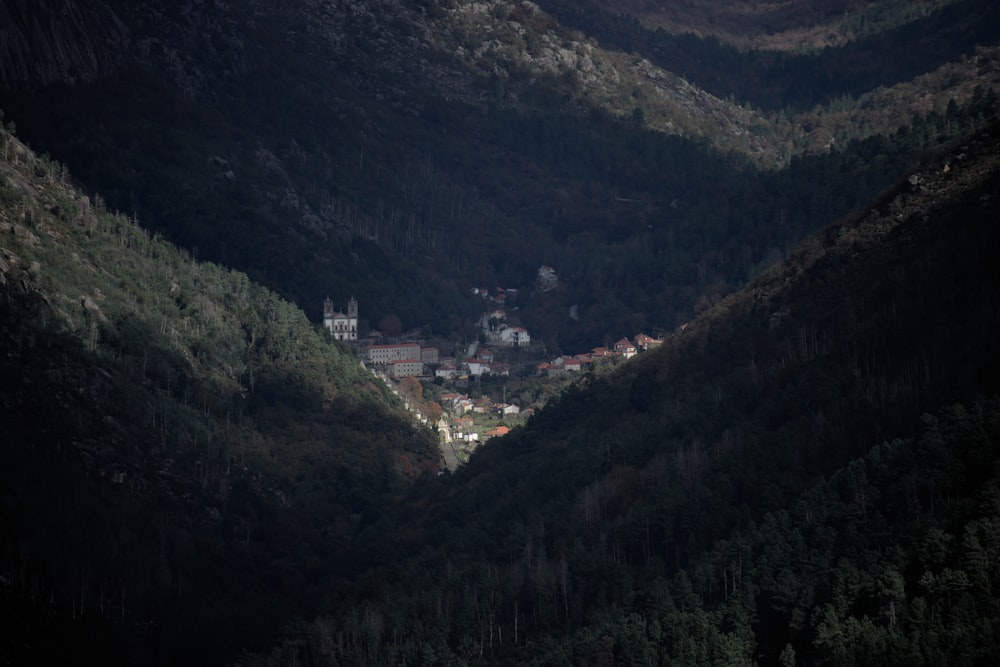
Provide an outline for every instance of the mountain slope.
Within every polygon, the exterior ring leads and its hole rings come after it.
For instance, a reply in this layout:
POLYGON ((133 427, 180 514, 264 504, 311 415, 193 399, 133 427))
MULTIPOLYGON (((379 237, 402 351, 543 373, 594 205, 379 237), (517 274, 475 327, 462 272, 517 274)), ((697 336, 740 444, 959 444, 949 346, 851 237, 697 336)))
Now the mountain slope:
POLYGON ((589 662, 778 662, 782 653, 832 664, 889 660, 973 663, 995 648, 995 565, 962 560, 958 539, 996 539, 990 513, 996 486, 997 401, 977 401, 980 393, 996 393, 1000 379, 998 268, 993 260, 1000 167, 1000 125, 989 130, 932 156, 866 209, 813 237, 790 257, 667 341, 659 352, 639 357, 611 376, 585 382, 508 436, 488 443, 446 483, 420 492, 357 540, 369 563, 375 556, 382 565, 340 593, 331 613, 290 631, 271 659, 290 664, 312 650, 319 659, 376 662, 426 660, 545 664, 589 662), (944 410, 936 420, 919 416, 958 400, 969 407, 944 410), (316 640, 330 634, 344 639, 327 651, 316 640), (967 615, 972 606, 987 616, 976 626, 967 615), (979 632, 975 650, 961 637, 979 632), (816 552, 794 552, 803 539, 816 552), (924 626, 938 628, 936 637, 921 636, 924 626), (875 445, 896 436, 914 440, 875 445))
POLYGON ((784 254, 802 236, 860 205, 899 175, 916 150, 982 122, 996 104, 988 89, 1000 78, 995 50, 973 48, 989 36, 993 4, 962 3, 983 18, 970 24, 967 12, 892 26, 892 45, 928 39, 919 57, 869 58, 876 36, 818 54, 741 53, 705 39, 661 35, 627 26, 620 39, 607 39, 598 30, 618 30, 602 17, 593 31, 562 16, 556 3, 456 2, 135 3, 62 0, 41 6, 9 1, 2 4, 6 58, 0 104, 28 142, 65 163, 87 188, 194 254, 241 270, 315 315, 322 298, 357 296, 370 325, 394 314, 405 324, 460 338, 473 336, 477 305, 466 297, 471 286, 497 285, 529 291, 539 265, 554 266, 567 280, 555 299, 523 304, 526 316, 550 349, 573 351, 633 333, 620 327, 671 330, 784 254), (891 82, 928 71, 921 79, 870 92, 885 71, 908 68, 891 82), (763 112, 735 103, 745 99, 772 110, 798 94, 804 108, 763 112), (811 179, 799 178, 801 155, 815 155, 811 179), (788 196, 777 208, 770 191, 788 196))
POLYGON ((956 0, 925 0, 901 2, 897 0, 843 0, 836 2, 820 2, 816 0, 798 0, 794 2, 775 2, 759 1, 748 3, 739 1, 670 3, 645 0, 625 0, 618 4, 619 12, 635 17, 646 25, 673 33, 691 32, 700 36, 711 35, 742 48, 775 49, 819 48, 843 43, 872 32, 882 32, 896 25, 912 22, 916 18, 921 18, 942 7, 956 4, 956 0))
POLYGON ((286 618, 316 605, 323 580, 335 574, 326 558, 344 548, 367 520, 378 496, 393 491, 424 471, 437 471, 436 436, 412 424, 408 414, 350 353, 319 332, 300 311, 240 273, 197 261, 67 186, 65 167, 35 155, 6 130, 0 130, 0 435, 4 458, 0 496, 0 603, 8 630, 0 648, 5 660, 63 661, 78 650, 117 663, 224 662, 249 646, 265 647, 286 618), (76 637, 75 642, 50 642, 50 636, 76 637))

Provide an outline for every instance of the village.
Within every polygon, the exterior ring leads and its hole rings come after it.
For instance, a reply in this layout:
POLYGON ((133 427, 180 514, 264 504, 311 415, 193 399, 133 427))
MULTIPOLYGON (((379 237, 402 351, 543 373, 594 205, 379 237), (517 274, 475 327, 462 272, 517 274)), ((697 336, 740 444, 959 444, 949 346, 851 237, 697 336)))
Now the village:
MULTIPOLYGON (((359 328, 358 301, 352 297, 343 312, 328 298, 324 302, 323 325, 333 338, 353 347, 363 365, 384 382, 422 422, 439 429, 446 466, 452 470, 466 461, 476 447, 491 438, 506 434, 513 427, 529 419, 551 393, 539 387, 568 384, 573 375, 591 370, 597 365, 620 363, 661 344, 662 340, 642 333, 620 339, 610 346, 599 346, 583 353, 545 358, 543 346, 532 341, 529 330, 508 322, 506 303, 517 290, 474 288, 472 294, 482 298, 485 308, 479 322, 480 334, 476 342, 469 343, 462 356, 444 356, 437 347, 429 345, 414 332, 389 339, 383 332, 369 331, 362 336, 359 328), (512 374, 512 362, 516 358, 518 370, 512 374)), ((542 267, 538 274, 543 287, 551 284, 550 267, 542 267)))

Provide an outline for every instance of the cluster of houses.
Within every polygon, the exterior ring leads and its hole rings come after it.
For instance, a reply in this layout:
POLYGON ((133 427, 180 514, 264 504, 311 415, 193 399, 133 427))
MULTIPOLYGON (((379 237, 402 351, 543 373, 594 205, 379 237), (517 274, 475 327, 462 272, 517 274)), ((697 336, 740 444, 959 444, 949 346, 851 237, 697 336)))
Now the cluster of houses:
POLYGON ((496 361, 493 352, 485 347, 480 347, 473 355, 461 360, 450 357, 441 357, 438 349, 434 347, 426 347, 418 342, 402 342, 388 344, 368 345, 362 349, 362 357, 366 365, 386 373, 390 378, 397 379, 405 377, 438 377, 448 380, 488 375, 499 376, 507 376, 510 372, 509 364, 496 361))
MULTIPOLYGON (((367 344, 358 338, 358 303, 352 296, 345 313, 337 310, 329 298, 324 301, 324 324, 334 337, 359 345, 364 363, 394 379, 406 377, 433 377, 451 381, 466 377, 505 376, 510 374, 510 365, 495 361, 493 352, 487 347, 479 346, 473 354, 465 359, 441 358, 437 348, 425 346, 420 342, 409 341, 380 344, 367 344)), ((473 293, 487 301, 491 306, 482 316, 481 325, 483 336, 491 344, 506 347, 527 347, 531 341, 528 331, 521 327, 508 325, 505 306, 517 298, 517 290, 498 288, 494 291, 474 288, 473 293)), ((540 375, 554 375, 562 372, 583 370, 596 361, 608 357, 623 357, 627 359, 662 342, 645 334, 636 334, 634 343, 627 338, 622 338, 611 347, 596 347, 586 354, 564 355, 538 365, 537 370, 540 375)), ((550 267, 542 267, 538 276, 551 279, 555 276, 550 267)))
MULTIPOLYGON (((378 344, 372 339, 360 339, 358 333, 358 301, 352 297, 345 312, 338 310, 329 298, 324 301, 323 324, 335 339, 351 343, 358 348, 365 363, 395 379, 406 377, 441 377, 447 379, 509 374, 509 366, 494 361, 492 352, 484 347, 467 359, 440 358, 438 348, 424 346, 419 342, 409 341, 378 344)), ((474 289, 474 293, 481 296, 494 306, 483 315, 482 322, 484 337, 492 344, 507 347, 527 347, 531 341, 528 331, 522 327, 507 325, 504 305, 516 298, 517 290, 498 288, 492 293, 485 289, 474 289)))
POLYGON ((475 399, 461 393, 445 393, 440 396, 441 407, 451 418, 449 423, 452 440, 473 443, 510 432, 508 426, 501 424, 480 433, 476 428, 475 415, 493 415, 502 419, 528 419, 535 411, 531 408, 521 410, 515 403, 495 402, 486 396, 475 399))
POLYGON ((663 341, 641 333, 636 335, 634 343, 626 337, 619 340, 611 347, 595 347, 588 353, 572 355, 564 355, 538 365, 537 370, 539 375, 552 376, 563 372, 585 370, 592 364, 602 359, 612 357, 622 357, 628 360, 640 352, 660 345, 663 341))
POLYGON ((507 376, 510 372, 509 364, 495 361, 493 352, 485 347, 479 347, 474 354, 460 361, 455 359, 444 360, 434 371, 434 376, 447 380, 454 380, 463 377, 480 377, 485 375, 500 376, 507 376))
POLYGON ((519 292, 515 289, 505 289, 499 287, 492 293, 485 289, 473 289, 473 294, 479 295, 490 304, 490 308, 481 316, 480 327, 485 338, 490 344, 507 347, 527 347, 531 341, 530 334, 524 327, 508 325, 506 308, 509 303, 513 303, 519 292))
MULTIPOLYGON (((486 376, 506 376, 510 374, 510 365, 496 360, 489 346, 482 344, 473 346, 465 359, 442 358, 439 350, 418 340, 406 340, 382 343, 380 336, 358 337, 358 302, 352 296, 345 311, 338 310, 330 299, 324 300, 323 323, 335 339, 347 342, 357 348, 364 364, 378 373, 395 380, 407 377, 428 378, 432 377, 450 381, 486 376)), ((508 433, 510 428, 503 421, 528 419, 534 411, 531 407, 522 411, 517 404, 493 401, 487 396, 475 399, 461 393, 445 393, 440 396, 441 409, 448 415, 448 442, 464 444, 456 452, 468 452, 482 441, 508 433), (484 415, 487 424, 496 424, 485 430, 481 418, 477 427, 476 415, 484 415)), ((473 291, 490 304, 481 319, 482 337, 490 346, 520 348, 528 346, 532 340, 527 330, 507 323, 506 308, 511 306, 517 295, 517 290, 498 289, 491 291, 477 289, 473 291)), ((585 370, 588 366, 604 358, 617 357, 628 359, 643 351, 659 345, 662 341, 641 333, 633 341, 623 337, 610 347, 596 347, 586 354, 564 355, 537 365, 539 375, 555 375, 560 373, 585 370)), ((539 282, 551 290, 557 283, 555 272, 549 266, 539 269, 539 282)))

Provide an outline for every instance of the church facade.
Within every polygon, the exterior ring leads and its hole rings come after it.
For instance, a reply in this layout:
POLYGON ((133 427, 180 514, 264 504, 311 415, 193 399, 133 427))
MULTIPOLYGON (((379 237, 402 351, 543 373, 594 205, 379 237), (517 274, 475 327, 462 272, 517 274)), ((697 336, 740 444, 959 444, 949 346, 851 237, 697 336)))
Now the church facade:
POLYGON ((358 301, 353 297, 348 301, 347 314, 336 310, 331 299, 325 298, 324 305, 323 324, 337 340, 354 341, 358 340, 358 301))

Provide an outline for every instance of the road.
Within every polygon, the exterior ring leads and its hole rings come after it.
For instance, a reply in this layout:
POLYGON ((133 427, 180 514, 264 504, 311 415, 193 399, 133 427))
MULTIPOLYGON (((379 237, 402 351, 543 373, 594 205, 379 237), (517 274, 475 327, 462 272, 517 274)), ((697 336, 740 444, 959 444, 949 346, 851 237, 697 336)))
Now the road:
POLYGON ((441 452, 446 466, 449 471, 454 472, 457 468, 459 464, 453 445, 449 427, 446 420, 442 415, 437 424, 438 430, 441 436, 440 443, 441 452))

